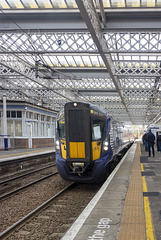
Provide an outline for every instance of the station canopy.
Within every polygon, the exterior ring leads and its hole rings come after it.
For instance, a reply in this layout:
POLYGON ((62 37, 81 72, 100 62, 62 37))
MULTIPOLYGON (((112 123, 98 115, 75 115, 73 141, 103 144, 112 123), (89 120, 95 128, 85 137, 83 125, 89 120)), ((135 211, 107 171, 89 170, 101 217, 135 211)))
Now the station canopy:
POLYGON ((126 124, 143 125, 147 125, 160 122, 161 114, 161 80, 160 80, 161 68, 161 0, 0 0, 0 99, 5 94, 8 100, 17 100, 25 101, 51 109, 58 111, 63 107, 66 102, 73 101, 81 101, 91 103, 99 106, 106 110, 115 120, 126 124))

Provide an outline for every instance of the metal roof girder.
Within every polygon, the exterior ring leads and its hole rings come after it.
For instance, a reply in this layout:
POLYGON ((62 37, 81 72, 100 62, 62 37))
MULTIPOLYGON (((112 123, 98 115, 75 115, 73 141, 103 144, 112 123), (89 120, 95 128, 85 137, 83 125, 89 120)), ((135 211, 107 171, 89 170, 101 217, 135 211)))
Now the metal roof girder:
POLYGON ((128 111, 126 104, 124 100, 123 95, 121 88, 121 83, 120 85, 119 79, 113 74, 115 73, 114 68, 111 63, 112 63, 112 60, 110 54, 105 54, 103 53, 108 51, 108 50, 100 24, 97 14, 92 1, 90 0, 76 0, 76 2, 84 20, 85 21, 93 39, 104 62, 107 69, 118 92, 120 97, 131 120, 132 121, 131 117, 128 111))
MULTIPOLYGON (((47 87, 46 84, 41 83, 42 79, 45 83, 45 80, 38 77, 36 80, 35 75, 35 74, 33 70, 29 69, 29 66, 25 65, 25 63, 20 62, 21 68, 17 62, 17 60, 14 65, 14 62, 3 61, 2 56, 0 56, 1 58, 0 65, 1 65, 8 68, 21 75, 22 76, 23 76, 29 79, 35 83, 39 84, 38 85, 43 87, 47 89, 52 91, 58 95, 71 101, 73 100, 67 97, 61 93, 55 91, 51 88, 47 87)), ((14 57, 16 58, 15 55, 14 57)))

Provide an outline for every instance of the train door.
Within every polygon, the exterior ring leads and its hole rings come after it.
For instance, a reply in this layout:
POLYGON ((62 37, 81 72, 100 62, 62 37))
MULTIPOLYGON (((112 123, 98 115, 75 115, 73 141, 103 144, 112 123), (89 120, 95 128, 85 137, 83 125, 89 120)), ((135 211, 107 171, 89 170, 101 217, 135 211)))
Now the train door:
POLYGON ((91 156, 90 139, 91 141, 90 132, 90 116, 89 105, 87 104, 83 104, 79 103, 75 106, 71 105, 74 103, 70 103, 65 106, 65 112, 66 132, 66 137, 67 143, 66 141, 67 153, 67 162, 74 162, 72 161, 81 162, 90 162, 91 160, 91 156))
POLYGON ((31 148, 32 148, 32 125, 31 124, 27 124, 27 129, 28 143, 28 147, 31 148))

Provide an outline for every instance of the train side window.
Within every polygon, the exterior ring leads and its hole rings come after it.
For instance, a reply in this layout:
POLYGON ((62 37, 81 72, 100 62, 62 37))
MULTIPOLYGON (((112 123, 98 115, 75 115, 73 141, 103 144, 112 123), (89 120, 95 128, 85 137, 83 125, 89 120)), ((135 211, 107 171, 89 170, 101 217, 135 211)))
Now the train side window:
POLYGON ((101 129, 100 125, 93 125, 93 133, 94 139, 100 139, 101 137, 101 129))
POLYGON ((92 123, 92 140, 98 140, 102 138, 103 137, 105 122, 101 120, 93 120, 92 123))
POLYGON ((58 121, 58 129, 59 137, 63 139, 65 139, 66 135, 65 137, 65 123, 64 119, 62 119, 58 121))

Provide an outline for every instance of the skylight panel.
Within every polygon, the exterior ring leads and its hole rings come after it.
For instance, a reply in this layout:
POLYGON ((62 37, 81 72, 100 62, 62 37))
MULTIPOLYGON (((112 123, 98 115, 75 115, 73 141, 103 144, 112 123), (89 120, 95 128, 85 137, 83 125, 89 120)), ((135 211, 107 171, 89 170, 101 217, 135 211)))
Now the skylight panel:
POLYGON ((52 5, 49 0, 37 0, 37 2, 41 8, 52 8, 52 5))
POLYGON ((115 8, 119 7, 117 8, 121 7, 125 7, 125 1, 123 0, 112 0, 111 3, 112 3, 112 7, 117 7, 115 8))
POLYGON ((38 6, 35 1, 36 0, 23 0, 23 2, 26 8, 38 8, 38 6))
POLYGON ((142 7, 155 7, 155 0, 142 0, 142 7))
POLYGON ((24 8, 24 7, 20 1, 21 0, 13 0, 15 1, 11 0, 8 0, 8 4, 13 8, 17 8, 21 9, 24 8))
POLYGON ((100 67, 105 67, 105 65, 103 61, 101 56, 98 56, 99 64, 100 62, 100 67))
POLYGON ((157 6, 160 7, 161 7, 161 0, 157 0, 157 6))
POLYGON ((67 62, 68 62, 68 66, 76 67, 76 64, 74 60, 73 56, 67 56, 65 57, 67 62))
MULTIPOLYGON (((48 66, 52 67, 53 65, 52 61, 51 60, 48 56, 43 56, 43 58, 48 66)), ((56 65, 56 64, 55 63, 55 65, 56 65)))
POLYGON ((92 66, 89 56, 82 56, 83 61, 85 65, 85 66, 92 67, 92 66))
POLYGON ((92 56, 94 55, 90 56, 91 61, 93 66, 98 67, 100 66, 98 59, 98 57, 96 56, 92 56))
POLYGON ((140 0, 128 0, 126 1, 127 7, 140 7, 140 0))
POLYGON ((10 7, 5 0, 1 0, 0 3, 0 7, 3 9, 10 9, 10 7))
POLYGON ((67 62, 64 57, 65 56, 57 56, 59 64, 62 68, 62 66, 67 66, 65 67, 69 66, 67 62))
POLYGON ((154 54, 153 56, 149 56, 149 61, 156 61, 156 56, 154 54))
POLYGON ((148 56, 141 56, 141 60, 144 61, 148 61, 148 56))
POLYGON ((110 7, 110 1, 108 0, 103 0, 103 3, 104 7, 108 7, 106 8, 110 7))
POLYGON ((77 66, 82 67, 84 67, 84 64, 81 57, 79 56, 73 56, 74 59, 77 65, 77 66))
POLYGON ((67 6, 64 0, 51 0, 52 4, 53 4, 54 8, 67 8, 67 6))
POLYGON ((68 0, 66 1, 69 8, 78 8, 77 4, 76 4, 75 0, 68 0))
POLYGON ((43 56, 43 57, 48 64, 50 66, 54 66, 55 67, 59 65, 58 60, 56 56, 52 56, 48 57, 49 56, 43 56))

